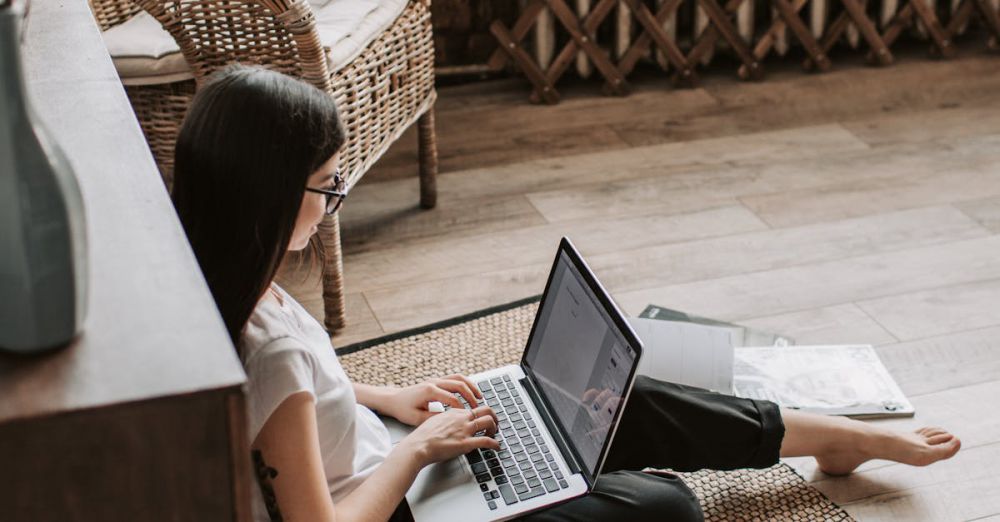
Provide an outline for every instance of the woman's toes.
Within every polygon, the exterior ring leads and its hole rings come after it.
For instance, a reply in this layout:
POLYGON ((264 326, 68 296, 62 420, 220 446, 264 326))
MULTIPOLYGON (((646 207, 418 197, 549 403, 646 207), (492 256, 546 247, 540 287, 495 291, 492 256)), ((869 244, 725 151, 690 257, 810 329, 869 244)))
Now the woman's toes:
POLYGON ((916 464, 919 465, 928 465, 938 461, 950 458, 958 452, 961 446, 961 441, 956 437, 949 433, 943 433, 931 437, 926 440, 927 446, 916 464))
POLYGON ((927 443, 931 445, 938 445, 949 441, 955 437, 951 433, 939 433, 929 436, 927 439, 927 443))

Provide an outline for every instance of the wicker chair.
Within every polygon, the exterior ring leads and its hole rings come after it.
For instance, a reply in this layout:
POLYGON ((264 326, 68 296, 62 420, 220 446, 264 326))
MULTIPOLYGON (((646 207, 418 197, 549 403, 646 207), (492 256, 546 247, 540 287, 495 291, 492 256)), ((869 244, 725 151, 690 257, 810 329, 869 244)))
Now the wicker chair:
MULTIPOLYGON (((169 186, 171 176, 174 144, 183 116, 197 87, 210 73, 232 62, 255 63, 302 79, 335 96, 349 137, 342 154, 341 167, 351 188, 411 124, 418 121, 419 151, 420 205, 429 208, 435 207, 437 160, 433 105, 437 96, 434 87, 434 58, 429 0, 410 0, 396 20, 364 48, 351 62, 335 71, 329 71, 327 57, 316 27, 316 18, 306 0, 91 0, 92 9, 103 30, 128 20, 141 9, 152 15, 175 40, 192 72, 193 80, 157 85, 126 85, 126 89, 150 146, 169 186)), ((326 218, 319 231, 327 252, 323 273, 323 295, 326 327, 332 332, 344 327, 344 305, 342 256, 337 217, 326 218)))

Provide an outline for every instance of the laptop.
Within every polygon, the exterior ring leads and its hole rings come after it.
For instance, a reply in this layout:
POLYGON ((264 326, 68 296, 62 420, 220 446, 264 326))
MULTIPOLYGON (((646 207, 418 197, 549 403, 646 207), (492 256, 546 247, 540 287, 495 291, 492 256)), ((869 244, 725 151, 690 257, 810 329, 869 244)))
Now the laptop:
MULTIPOLYGON (((405 496, 416 522, 459 520, 507 520, 589 493, 598 479, 635 378, 642 347, 630 325, 567 237, 561 240, 520 364, 497 368, 470 376, 497 415, 499 430, 495 436, 501 447, 500 451, 480 450, 423 469, 405 496)), ((412 429, 397 422, 386 420, 394 444, 412 429)))

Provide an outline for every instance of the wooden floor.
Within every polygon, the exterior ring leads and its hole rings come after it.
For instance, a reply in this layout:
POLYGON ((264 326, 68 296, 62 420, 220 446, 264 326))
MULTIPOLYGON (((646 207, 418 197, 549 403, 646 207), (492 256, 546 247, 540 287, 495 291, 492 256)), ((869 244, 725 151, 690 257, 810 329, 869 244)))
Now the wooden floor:
MULTIPOLYGON (((1000 58, 972 51, 955 61, 937 62, 905 56, 892 68, 841 67, 825 75, 805 75, 797 70, 777 71, 764 83, 742 83, 725 74, 709 75, 698 90, 671 90, 661 78, 642 78, 629 98, 600 97, 596 82, 563 86, 564 103, 554 107, 527 105, 527 85, 517 78, 441 89, 437 112, 441 166, 438 209, 418 211, 414 135, 407 135, 352 193, 342 213, 350 326, 333 340, 339 346, 540 293, 559 237, 570 235, 627 313, 636 314, 649 302, 778 331, 805 343, 873 343, 919 412, 915 419, 885 422, 903 428, 941 424, 959 434, 965 446, 955 459, 922 469, 873 461, 849 478, 831 478, 815 470, 806 458, 792 461, 814 485, 861 520, 1000 520, 1000 213, 1000 58)), ((294 292, 318 315, 318 287, 298 284, 294 292)))

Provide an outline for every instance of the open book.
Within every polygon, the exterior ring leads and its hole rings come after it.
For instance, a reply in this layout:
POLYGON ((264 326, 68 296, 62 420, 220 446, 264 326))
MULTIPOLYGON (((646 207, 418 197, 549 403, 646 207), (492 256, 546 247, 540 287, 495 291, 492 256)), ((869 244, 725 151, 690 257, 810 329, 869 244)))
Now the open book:
POLYGON ((741 397, 772 400, 782 406, 825 414, 858 417, 884 417, 913 416, 914 409, 882 363, 873 347, 869 345, 794 346, 792 340, 784 336, 752 330, 741 326, 685 314, 660 307, 649 306, 640 317, 629 320, 646 347, 639 368, 639 373, 670 382, 685 384, 741 397), (745 346, 747 340, 757 343, 766 342, 768 346, 745 346))

